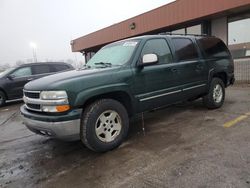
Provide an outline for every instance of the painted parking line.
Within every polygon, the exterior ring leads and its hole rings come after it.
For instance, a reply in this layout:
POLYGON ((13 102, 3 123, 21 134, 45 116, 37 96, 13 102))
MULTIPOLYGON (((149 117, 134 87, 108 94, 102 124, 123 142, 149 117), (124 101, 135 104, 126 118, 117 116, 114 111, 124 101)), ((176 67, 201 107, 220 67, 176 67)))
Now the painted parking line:
POLYGON ((10 110, 8 109, 5 109, 1 110, 1 112, 4 112, 10 110))
POLYGON ((242 121, 250 116, 250 112, 249 112, 244 115, 242 115, 228 122, 227 122, 222 126, 225 128, 229 128, 238 123, 242 121))

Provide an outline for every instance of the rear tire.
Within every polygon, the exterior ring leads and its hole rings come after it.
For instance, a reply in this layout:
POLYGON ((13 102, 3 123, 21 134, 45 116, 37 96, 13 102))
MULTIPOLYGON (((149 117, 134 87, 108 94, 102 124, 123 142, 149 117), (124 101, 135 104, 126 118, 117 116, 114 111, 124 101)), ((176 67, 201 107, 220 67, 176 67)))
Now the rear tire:
POLYGON ((93 103, 87 107, 82 116, 81 124, 80 129, 80 137, 82 142, 90 149, 97 152, 105 152, 113 149, 119 146, 123 141, 127 135, 129 127, 129 119, 128 114, 124 106, 119 102, 115 100, 111 99, 102 99, 93 103))
POLYGON ((2 91, 0 91, 0 107, 4 106, 6 102, 6 96, 4 92, 2 91))
POLYGON ((203 102, 205 106, 209 109, 214 109, 219 108, 223 105, 225 97, 225 86, 223 81, 219 78, 213 78, 210 84, 209 91, 209 93, 205 96, 203 98, 203 102))

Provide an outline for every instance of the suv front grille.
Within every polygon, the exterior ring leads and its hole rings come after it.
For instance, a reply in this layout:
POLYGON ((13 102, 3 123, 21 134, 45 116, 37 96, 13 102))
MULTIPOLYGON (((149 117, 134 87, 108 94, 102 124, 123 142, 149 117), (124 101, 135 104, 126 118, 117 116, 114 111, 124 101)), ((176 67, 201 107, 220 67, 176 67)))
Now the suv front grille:
POLYGON ((24 95, 29 98, 39 99, 40 97, 40 92, 36 92, 24 91, 24 95))
MULTIPOLYGON (((31 99, 40 99, 40 92, 38 91, 28 91, 24 90, 23 92, 25 97, 31 99)), ((26 107, 28 110, 37 111, 41 111, 41 105, 39 104, 33 104, 29 102, 26 102, 26 107)))
POLYGON ((33 110, 31 109, 38 110, 40 111, 41 106, 37 104, 27 104, 25 105, 29 108, 27 109, 30 109, 33 110))

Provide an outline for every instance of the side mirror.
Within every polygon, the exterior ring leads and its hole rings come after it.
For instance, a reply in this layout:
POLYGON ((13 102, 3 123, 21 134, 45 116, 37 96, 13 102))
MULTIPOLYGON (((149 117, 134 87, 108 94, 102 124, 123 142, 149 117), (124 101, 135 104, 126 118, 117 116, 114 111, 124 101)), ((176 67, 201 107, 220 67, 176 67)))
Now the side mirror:
POLYGON ((9 75, 6 77, 10 80, 12 80, 16 77, 13 75, 9 75))
POLYGON ((142 65, 145 66, 155 64, 158 62, 158 56, 155 54, 145 54, 142 59, 142 65))

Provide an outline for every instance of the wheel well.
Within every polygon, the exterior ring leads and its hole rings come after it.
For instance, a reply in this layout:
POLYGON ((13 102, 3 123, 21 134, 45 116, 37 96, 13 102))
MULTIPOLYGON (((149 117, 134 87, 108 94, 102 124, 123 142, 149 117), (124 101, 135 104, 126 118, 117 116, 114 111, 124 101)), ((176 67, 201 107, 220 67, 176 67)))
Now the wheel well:
POLYGON ((6 92, 1 88, 0 87, 0 91, 2 91, 5 95, 5 96, 8 101, 8 96, 6 92))
POLYGON ((224 83, 226 88, 227 86, 227 74, 224 72, 219 72, 221 73, 216 73, 212 76, 218 78, 220 78, 224 83))
POLYGON ((132 102, 130 97, 127 93, 120 91, 116 91, 118 92, 112 92, 99 95, 92 97, 86 101, 82 107, 84 108, 92 103, 97 100, 102 99, 113 99, 119 101, 126 109, 128 113, 129 117, 131 117, 132 116, 134 111, 133 109, 132 102))

